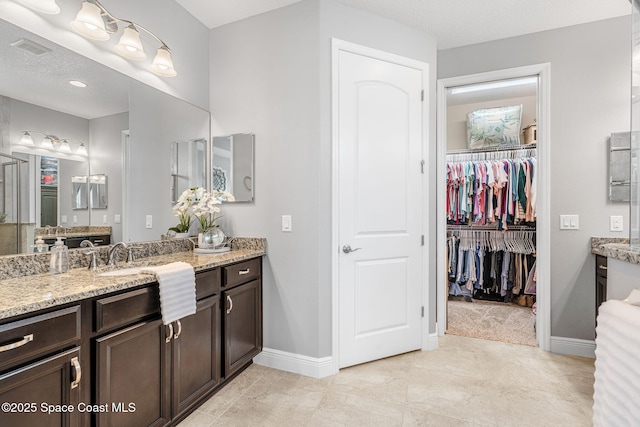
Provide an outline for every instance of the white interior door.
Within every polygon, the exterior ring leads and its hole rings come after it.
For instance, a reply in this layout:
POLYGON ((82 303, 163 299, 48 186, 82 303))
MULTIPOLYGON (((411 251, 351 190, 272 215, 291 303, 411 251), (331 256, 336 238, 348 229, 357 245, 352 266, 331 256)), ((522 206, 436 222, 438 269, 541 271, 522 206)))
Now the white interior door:
POLYGON ((367 55, 340 50, 334 58, 338 61, 337 118, 339 216, 338 237, 340 254, 338 262, 339 316, 339 367, 345 367, 421 348, 422 318, 422 214, 423 188, 422 160, 423 106, 421 98, 424 70, 367 55))

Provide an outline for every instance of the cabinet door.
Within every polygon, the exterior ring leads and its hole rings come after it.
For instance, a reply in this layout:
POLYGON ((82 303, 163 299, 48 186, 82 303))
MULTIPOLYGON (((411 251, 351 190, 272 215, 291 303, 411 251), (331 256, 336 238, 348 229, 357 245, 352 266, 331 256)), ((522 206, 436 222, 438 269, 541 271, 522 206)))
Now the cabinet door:
POLYGON ((197 312, 174 323, 173 358, 173 414, 174 418, 197 402, 199 398, 211 391, 220 381, 221 352, 220 348, 221 343, 220 314, 219 295, 198 301, 197 312))
POLYGON ((97 405, 108 405, 108 412, 98 412, 96 422, 97 426, 161 426, 170 423, 169 393, 170 389, 170 341, 167 341, 168 328, 164 326, 160 319, 155 321, 140 323, 100 338, 96 339, 96 378, 95 391, 97 405))
POLYGON ((262 334, 261 289, 260 280, 255 280, 223 292, 225 304, 224 315, 224 335, 225 343, 224 354, 225 358, 224 363, 224 376, 228 377, 248 362, 262 350, 262 334))
POLYGON ((9 411, 5 411, 5 406, 0 413, 0 426, 36 426, 40 427, 57 426, 78 426, 80 414, 77 409, 79 401, 81 372, 79 365, 80 351, 77 347, 7 373, 0 376, 0 402, 13 403, 15 407, 9 407, 9 411), (48 410, 53 406, 52 410, 48 414, 48 410))

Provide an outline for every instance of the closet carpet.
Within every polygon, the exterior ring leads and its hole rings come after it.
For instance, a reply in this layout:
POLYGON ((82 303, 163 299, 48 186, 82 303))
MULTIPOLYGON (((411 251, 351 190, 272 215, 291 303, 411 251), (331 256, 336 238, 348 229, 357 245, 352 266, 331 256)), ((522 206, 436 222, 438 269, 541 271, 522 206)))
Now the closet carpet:
POLYGON ((338 374, 320 379, 316 379, 256 365, 251 366, 181 423, 178 427, 257 426, 291 427, 358 426, 369 427, 462 426, 526 427, 530 426, 583 427, 592 425, 594 359, 563 356, 542 351, 538 348, 470 338, 447 335, 439 338, 439 348, 431 351, 417 351, 340 370, 338 374))
POLYGON ((448 301, 448 319, 447 334, 532 346, 537 346, 534 326, 535 322, 535 317, 530 307, 522 307, 515 304, 477 300, 470 303, 463 300, 452 299, 448 301))

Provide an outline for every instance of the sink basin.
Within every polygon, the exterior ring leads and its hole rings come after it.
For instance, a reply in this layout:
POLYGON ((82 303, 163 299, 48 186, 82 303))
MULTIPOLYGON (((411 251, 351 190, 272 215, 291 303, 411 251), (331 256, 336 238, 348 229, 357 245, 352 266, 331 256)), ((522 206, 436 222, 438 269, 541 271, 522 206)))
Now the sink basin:
POLYGON ((144 261, 137 261, 134 263, 123 264, 122 266, 106 266, 102 267, 96 272, 96 276, 107 277, 111 277, 131 275, 139 274, 140 271, 148 267, 162 265, 163 263, 144 261))
POLYGON ((104 272, 97 274, 97 276, 105 277, 116 276, 134 275, 139 273, 144 267, 132 267, 130 268, 126 268, 113 270, 104 272))

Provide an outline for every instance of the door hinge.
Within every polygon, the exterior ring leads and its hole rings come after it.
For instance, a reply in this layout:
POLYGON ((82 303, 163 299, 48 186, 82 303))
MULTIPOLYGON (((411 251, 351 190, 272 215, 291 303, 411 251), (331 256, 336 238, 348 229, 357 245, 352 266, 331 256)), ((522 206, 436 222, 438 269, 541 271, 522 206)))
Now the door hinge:
POLYGON ((421 90, 421 100, 423 103, 424 99, 424 90, 421 90))
POLYGON ((421 246, 424 246, 425 244, 425 239, 424 235, 421 235, 421 246))
POLYGON ((421 317, 424 318, 424 306, 422 306, 421 309, 421 317))
POLYGON ((424 174, 424 170, 425 162, 424 160, 421 160, 421 173, 424 174))

